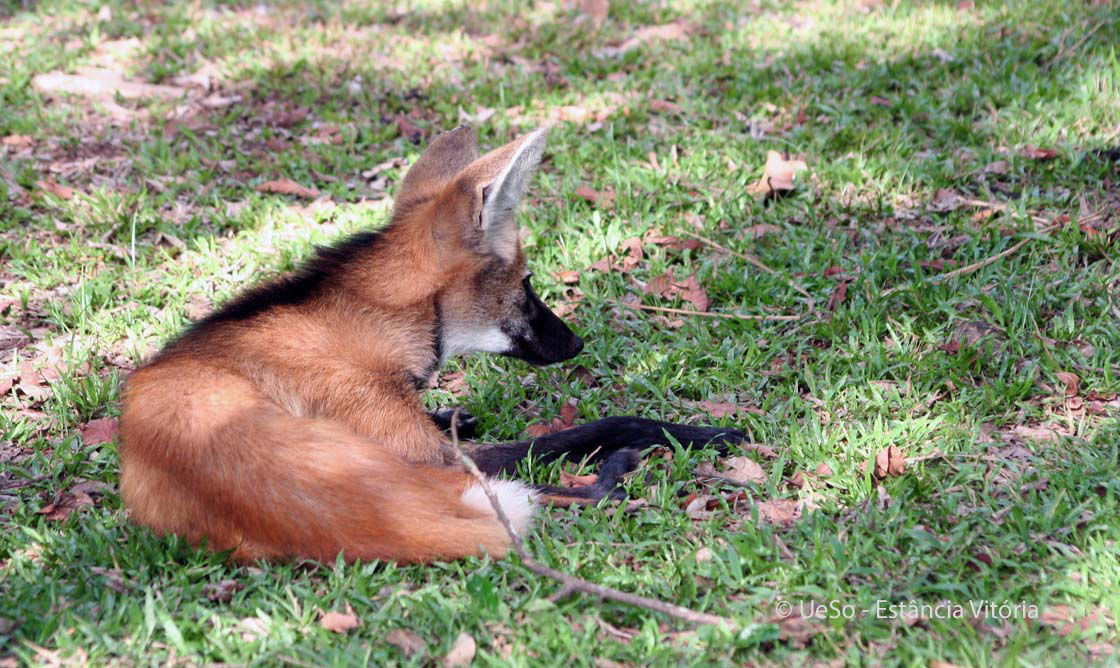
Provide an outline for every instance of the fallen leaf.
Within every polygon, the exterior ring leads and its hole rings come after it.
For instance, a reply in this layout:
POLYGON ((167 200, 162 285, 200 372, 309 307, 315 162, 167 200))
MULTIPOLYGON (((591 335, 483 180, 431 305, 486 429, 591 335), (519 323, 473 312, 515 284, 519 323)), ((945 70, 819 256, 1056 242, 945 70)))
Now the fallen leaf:
POLYGON ((246 586, 242 583, 232 579, 224 579, 217 582, 208 583, 202 587, 202 592, 210 601, 215 602, 226 603, 230 602, 234 593, 243 589, 246 586))
POLYGON ((609 13, 609 0, 580 0, 579 4, 580 12, 590 18, 596 27, 601 26, 607 18, 609 13))
POLYGON ((475 641, 472 636, 462 631, 456 639, 451 649, 443 658, 441 662, 445 668, 458 668, 464 666, 470 665, 474 658, 477 650, 477 646, 475 641))
POLYGON ((93 507, 94 503, 90 495, 80 491, 74 493, 64 491, 59 493, 55 500, 43 507, 37 512, 50 521, 65 521, 71 513, 85 507, 93 507))
POLYGON ((1064 386, 1064 392, 1066 397, 1074 397, 1078 394, 1080 383, 1080 379, 1078 375, 1070 372, 1059 371, 1054 374, 1064 386))
POLYGON ((1049 442, 1058 440, 1059 436, 1058 432, 1046 425, 1039 426, 1023 425, 1017 425, 1007 433, 1027 441, 1049 442))
POLYGON ((681 111, 681 107, 675 103, 666 100, 658 99, 654 99, 650 101, 650 110, 657 112, 671 112, 673 113, 681 111))
POLYGON ((1033 146, 1026 146, 1019 152, 1022 156, 1029 159, 1046 160, 1059 156, 1059 151, 1052 149, 1046 149, 1033 146))
POLYGON ((65 93, 94 99, 111 100, 118 96, 131 99, 154 97, 173 99, 181 97, 186 93, 186 89, 180 87, 152 84, 140 81, 125 80, 122 74, 116 71, 99 68, 82 67, 74 74, 54 72, 37 75, 32 79, 32 88, 42 94, 65 93))
POLYGON ((930 210, 938 212, 947 212, 955 210, 964 206, 965 204, 964 198, 956 191, 950 188, 941 188, 936 190, 929 206, 930 210))
POLYGON ((594 486, 598 481, 597 474, 579 475, 569 473, 566 471, 560 470, 560 476, 561 486, 572 488, 587 487, 594 486))
POLYGON ((794 157, 786 158, 781 153, 772 150, 768 152, 762 175, 757 182, 747 187, 747 192, 758 198, 781 194, 792 190, 795 185, 795 180, 798 173, 807 169, 806 163, 801 159, 794 157))
POLYGON ((757 504, 760 519, 768 523, 783 527, 790 527, 800 518, 801 512, 799 503, 792 499, 772 499, 757 504))
POLYGON ((396 118, 396 123, 401 136, 413 143, 417 143, 423 138, 423 132, 404 115, 398 115, 396 118))
POLYGON ((686 39, 693 28, 690 23, 682 20, 671 23, 644 27, 638 30, 629 38, 616 47, 610 47, 597 51, 595 55, 602 57, 613 57, 620 56, 646 43, 666 40, 666 41, 686 39))
POLYGON ((776 225, 763 223, 747 227, 742 230, 742 236, 749 239, 758 239, 769 234, 776 234, 781 232, 781 228, 776 225))
POLYGON ((269 181, 259 184, 256 188, 257 192, 291 195, 312 199, 318 197, 320 193, 317 189, 307 188, 287 178, 277 180, 269 181))
POLYGON ((472 125, 480 125, 484 123, 496 114, 496 109, 483 107, 479 106, 474 114, 465 111, 461 106, 459 109, 459 120, 464 123, 472 125))
POLYGON ((116 592, 121 593, 128 591, 132 588, 133 584, 126 580, 122 571, 117 568, 109 568, 93 566, 89 570, 94 574, 102 577, 102 583, 109 589, 116 592))
POLYGON ((0 143, 5 146, 7 146, 17 150, 30 147, 32 144, 32 138, 26 135, 12 134, 4 137, 0 143))
POLYGON ((118 418, 100 418, 89 422, 81 428, 82 443, 87 446, 96 445, 112 441, 118 435, 118 418))
POLYGON ((322 628, 335 633, 345 633, 356 628, 360 625, 360 621, 357 616, 349 612, 328 611, 323 613, 320 618, 319 623, 322 628))
POLYGON ((828 311, 834 313, 845 300, 848 286, 848 282, 842 281, 835 286, 831 293, 826 307, 828 311))
POLYGON ((893 103, 888 99, 877 96, 871 96, 869 100, 870 104, 886 107, 888 108, 893 106, 893 103))
POLYGON ((881 480, 890 477, 896 477, 902 475, 905 471, 906 465, 904 455, 899 447, 892 445, 887 448, 880 451, 875 457, 874 477, 881 480))
POLYGON ((980 172, 985 174, 1006 175, 1009 171, 1009 163, 1005 160, 999 160, 988 164, 981 168, 980 172))
POLYGON ((709 299, 694 273, 682 281, 677 281, 672 284, 672 288, 679 297, 689 302, 699 311, 706 312, 709 307, 709 299))
POLYGON ((425 651, 427 646, 425 642, 419 635, 412 631, 407 629, 395 629, 386 636, 386 642, 395 646, 402 650, 406 656, 413 656, 425 651))
POLYGON ((536 423, 527 426, 524 430, 527 435, 532 438, 539 438, 553 433, 552 428, 550 424, 536 423))
POLYGON ((74 194, 74 189, 60 184, 50 179, 43 179, 36 182, 37 187, 50 193, 62 199, 67 200, 72 198, 74 194))
POLYGON ((30 342, 30 338, 19 329, 13 326, 4 325, 0 325, 0 352, 21 348, 30 342))
POLYGON ((816 471, 816 475, 822 477, 827 477, 833 475, 833 471, 827 464, 823 462, 817 466, 816 471))
POLYGON ((704 563, 710 561, 713 557, 713 553, 710 548, 705 546, 700 548, 695 554, 695 559, 697 563, 704 563))
POLYGON ((721 475, 724 477, 729 478, 738 482, 746 483, 763 484, 767 480, 767 476, 761 467, 750 458, 743 456, 727 458, 723 463, 728 467, 721 475))
POLYGON ((553 273, 563 284, 570 285, 578 284, 580 279, 580 273, 575 270, 564 270, 553 273))
POLYGON ((614 197, 614 193, 609 191, 599 192, 586 185, 581 185, 575 190, 573 194, 586 200, 593 205, 605 208, 609 206, 613 201, 614 197))
POLYGON ((574 399, 570 399, 562 405, 560 411, 560 417, 565 429, 572 426, 578 414, 578 402, 574 399))

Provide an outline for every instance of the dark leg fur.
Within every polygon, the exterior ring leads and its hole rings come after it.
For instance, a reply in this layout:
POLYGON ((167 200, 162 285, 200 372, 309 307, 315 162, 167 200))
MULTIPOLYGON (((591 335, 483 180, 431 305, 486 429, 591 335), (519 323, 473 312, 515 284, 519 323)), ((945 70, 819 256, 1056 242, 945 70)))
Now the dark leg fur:
POLYGON ((590 456, 591 461, 600 461, 625 448, 641 450, 654 446, 667 444, 666 431, 685 448, 702 448, 710 445, 721 452, 726 452, 727 444, 743 442, 747 436, 737 429, 693 426, 676 424, 636 417, 610 417, 570 428, 561 432, 522 442, 479 447, 470 455, 483 472, 492 474, 516 472, 517 463, 531 454, 541 462, 550 462, 564 456, 575 462, 590 456))
POLYGON ((606 458, 599 470, 597 482, 593 485, 573 488, 550 486, 535 486, 536 490, 547 496, 555 496, 576 499, 597 500, 607 497, 614 499, 624 498, 625 494, 620 487, 623 476, 636 468, 640 460, 640 454, 637 449, 625 448, 616 451, 606 458))
MULTIPOLYGON (((471 439, 477 430, 478 421, 474 416, 460 409, 458 413, 457 430, 457 434, 460 439, 471 439)), ((451 419, 455 412, 455 409, 446 408, 429 413, 431 420, 443 431, 450 433, 451 427, 451 419)))

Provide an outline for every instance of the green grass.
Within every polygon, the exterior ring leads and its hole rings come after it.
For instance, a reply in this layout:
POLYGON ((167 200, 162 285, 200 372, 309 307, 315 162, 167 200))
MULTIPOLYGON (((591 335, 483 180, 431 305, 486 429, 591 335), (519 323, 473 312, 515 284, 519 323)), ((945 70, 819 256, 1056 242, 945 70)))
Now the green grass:
MULTIPOLYGON (((0 147, 0 305, 0 323, 26 333, 32 344, 2 352, 0 379, 55 345, 66 369, 37 404, 17 388, 0 398, 0 654, 25 662, 298 664, 425 664, 445 654, 461 631, 478 640, 477 665, 613 665, 871 663, 989 665, 1118 663, 1120 603, 1119 409, 1106 398, 1120 390, 1120 192, 1116 150, 1120 140, 1120 17, 1113 3, 1008 2, 784 3, 675 1, 615 4, 598 32, 562 3, 381 3, 245 5, 206 2, 143 6, 65 2, 0 4, 0 136, 27 135, 31 148, 0 147), (696 232, 763 261, 775 274, 706 247, 680 253, 652 247, 631 274, 582 271, 572 323, 588 342, 584 355, 561 367, 538 369, 503 358, 466 359, 467 394, 430 391, 431 405, 456 403, 480 417, 483 441, 511 440, 576 396, 582 421, 615 413, 739 425, 779 455, 757 459, 769 477, 764 485, 721 487, 693 474, 709 452, 650 458, 627 486, 645 508, 550 510, 528 542, 537 560, 594 581, 736 619, 743 630, 698 629, 634 608, 577 597, 550 602, 557 585, 530 574, 515 558, 402 567, 391 564, 264 564, 244 568, 129 524, 115 490, 58 522, 39 512, 82 479, 116 484, 115 444, 83 445, 78 429, 89 420, 118 414, 118 385, 128 370, 184 326, 188 315, 298 261, 315 244, 385 221, 402 167, 385 169, 386 185, 367 183, 360 172, 397 157, 414 160, 429 137, 484 107, 497 113, 477 126, 482 146, 494 147, 548 119, 562 106, 604 113, 599 123, 559 122, 522 212, 536 285, 551 304, 570 296, 553 272, 584 268, 653 228, 665 234, 696 232), (209 65, 215 84, 181 111, 196 129, 166 127, 181 102, 118 100, 117 121, 109 104, 35 93, 32 76, 99 63, 146 82, 167 84, 209 65), (760 322, 684 317, 680 328, 615 303, 641 295, 639 284, 665 272, 699 277, 717 312, 804 315, 797 321, 760 322), (872 614, 876 603, 1026 603, 1048 619, 888 619, 872 614), (746 194, 771 149, 804 155, 811 171, 789 197, 763 203, 746 194), (617 57, 596 55, 647 27, 679 20, 692 27, 685 39, 647 43, 617 57), (1005 214, 974 218, 981 206, 934 213, 927 205, 939 188, 1007 207, 1005 214), (257 184, 280 176, 317 188, 330 198, 315 204, 254 191, 257 184), (852 607, 801 628, 776 616, 783 601, 852 607), (769 499, 799 499, 802 513, 789 527, 765 523, 754 506, 769 499), (873 482, 874 457, 893 444, 911 460, 904 475, 873 482), (363 623, 347 636, 320 629, 319 612, 350 607, 363 623), (411 658, 385 640, 394 629, 414 630, 428 646, 411 658), (985 339, 945 350, 962 324, 980 322, 998 329, 985 339), (1019 251, 958 278, 931 279, 999 253, 1028 238, 1019 251), (737 419, 705 417, 702 400, 750 406, 737 419), (582 184, 617 194, 610 207, 595 207, 572 193, 582 184), (681 507, 688 494, 715 495, 710 515, 692 518, 681 507), (1062 398, 1060 371, 1078 374, 1083 408, 1062 398), (823 464, 834 473, 799 490, 788 479, 823 464), (228 579, 243 585, 225 602, 210 599, 205 586, 228 579), (64 200, 35 185, 48 177, 79 192, 64 200), (423 131, 420 146, 400 136, 401 115, 423 131), (209 111, 197 102, 208 94, 241 100, 209 111), (834 314, 825 307, 841 279, 850 281, 834 314), (298 109, 308 116, 281 129, 277 114, 298 109), (338 143, 317 141, 324 123, 338 126, 338 143), (1026 147, 1055 149, 1049 161, 1024 156, 1026 147), (762 223, 777 229, 755 240, 742 230, 762 223), (681 111, 655 111, 654 99, 673 101, 681 111), (132 51, 108 61, 108 42, 132 51), (1053 438, 1028 438, 1041 424, 1053 438)), ((644 296, 646 305, 689 307, 683 301, 644 296)), ((558 479, 553 467, 531 472, 540 482, 558 479)))

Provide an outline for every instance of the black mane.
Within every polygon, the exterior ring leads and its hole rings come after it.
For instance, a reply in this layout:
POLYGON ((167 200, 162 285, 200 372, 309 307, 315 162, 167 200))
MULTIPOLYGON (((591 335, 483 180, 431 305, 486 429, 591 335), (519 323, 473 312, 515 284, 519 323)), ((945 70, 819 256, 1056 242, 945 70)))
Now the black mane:
POLYGON ((304 303, 316 296, 332 276, 336 276, 344 265, 375 245, 381 237, 381 231, 365 231, 350 236, 332 245, 316 247, 314 254, 292 273, 259 284, 241 293, 221 307, 189 327, 184 336, 207 329, 218 323, 245 320, 279 306, 294 305, 304 303))

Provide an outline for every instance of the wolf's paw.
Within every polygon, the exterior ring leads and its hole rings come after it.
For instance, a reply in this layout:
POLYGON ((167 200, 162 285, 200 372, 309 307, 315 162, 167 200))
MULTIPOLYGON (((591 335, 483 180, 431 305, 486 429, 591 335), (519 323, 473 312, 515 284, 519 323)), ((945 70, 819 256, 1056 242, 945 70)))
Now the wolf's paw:
MULTIPOLYGON (((457 417, 456 428, 457 434, 460 439, 472 439, 477 430, 478 422, 476 417, 460 409, 459 408, 457 417)), ((455 414, 455 409, 451 408, 443 408, 429 414, 433 422, 443 431, 450 433, 451 429, 451 422, 452 418, 455 414)))

